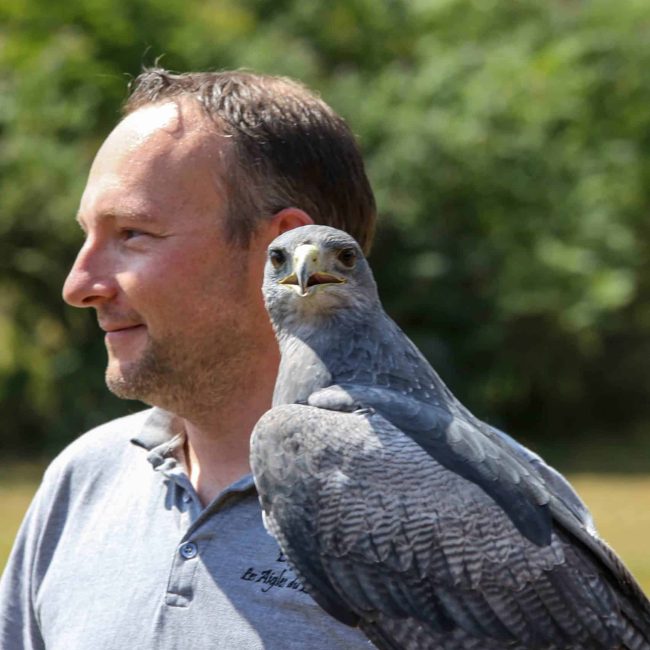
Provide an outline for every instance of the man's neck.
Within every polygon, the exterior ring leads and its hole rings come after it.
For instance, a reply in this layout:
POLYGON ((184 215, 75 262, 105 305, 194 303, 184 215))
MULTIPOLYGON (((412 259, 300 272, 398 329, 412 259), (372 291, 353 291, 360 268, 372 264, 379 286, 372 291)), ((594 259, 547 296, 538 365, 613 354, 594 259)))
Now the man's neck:
POLYGON ((211 410, 201 409, 199 415, 187 414, 179 418, 186 434, 184 454, 189 478, 204 506, 208 505, 221 491, 238 479, 250 472, 249 457, 250 436, 257 421, 271 406, 274 382, 277 371, 277 357, 273 354, 263 368, 259 359, 249 381, 237 381, 228 399, 221 399, 211 410))
MULTIPOLYGON (((203 506, 207 505, 224 489, 241 477, 250 472, 249 459, 249 437, 255 422, 245 427, 231 428, 227 435, 209 432, 195 426, 190 422, 184 421, 186 434, 185 459, 188 474, 191 482, 196 491, 203 506)), ((260 415, 264 412, 262 408, 260 415)))

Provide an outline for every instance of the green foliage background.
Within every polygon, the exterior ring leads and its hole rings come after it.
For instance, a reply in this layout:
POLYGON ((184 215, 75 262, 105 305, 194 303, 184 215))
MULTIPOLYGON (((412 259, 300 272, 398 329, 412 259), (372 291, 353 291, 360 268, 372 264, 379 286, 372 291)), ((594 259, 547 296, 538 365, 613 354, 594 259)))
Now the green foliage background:
POLYGON ((600 450, 602 462, 648 470, 650 398, 650 4, 645 0, 579 2, 575 0, 329 0, 5 0, 0 6, 0 409, 0 444, 12 453, 52 453, 91 425, 139 406, 114 400, 103 387, 104 348, 92 314, 63 306, 59 290, 82 238, 73 219, 92 156, 117 119, 129 77, 163 54, 162 64, 176 71, 241 67, 297 77, 315 89, 349 121, 361 142, 380 207, 381 225, 372 260, 386 306, 431 359, 448 383, 475 413, 578 470, 591 451, 600 450))

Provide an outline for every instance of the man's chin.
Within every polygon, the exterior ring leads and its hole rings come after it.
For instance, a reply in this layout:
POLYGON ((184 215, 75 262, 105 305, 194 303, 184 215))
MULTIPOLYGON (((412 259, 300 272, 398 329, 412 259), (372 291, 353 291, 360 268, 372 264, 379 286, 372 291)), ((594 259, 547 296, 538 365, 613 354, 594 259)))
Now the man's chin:
POLYGON ((109 391, 119 398, 123 399, 144 401, 139 392, 127 382, 116 378, 109 378, 107 375, 106 380, 106 384, 109 391))
POLYGON ((153 397, 152 382, 150 377, 145 378, 138 375, 137 373, 130 376, 126 375, 122 372, 118 372, 109 365, 105 374, 105 380, 107 387, 113 394, 122 399, 137 400, 150 404, 153 397))
POLYGON ((118 397, 123 399, 138 400, 149 404, 156 394, 160 392, 160 386, 164 385, 169 375, 169 368, 161 360, 161 356, 148 346, 141 354, 129 360, 121 359, 109 350, 107 367, 105 374, 105 381, 109 390, 118 397))

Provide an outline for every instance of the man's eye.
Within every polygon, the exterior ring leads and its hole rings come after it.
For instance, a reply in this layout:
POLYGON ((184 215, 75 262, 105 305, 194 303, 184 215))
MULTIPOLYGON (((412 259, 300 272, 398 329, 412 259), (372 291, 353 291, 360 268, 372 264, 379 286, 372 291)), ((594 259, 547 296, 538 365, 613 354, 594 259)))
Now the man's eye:
POLYGON ((125 240, 129 240, 138 237, 148 234, 140 230, 134 229, 122 229, 121 232, 122 238, 125 240))

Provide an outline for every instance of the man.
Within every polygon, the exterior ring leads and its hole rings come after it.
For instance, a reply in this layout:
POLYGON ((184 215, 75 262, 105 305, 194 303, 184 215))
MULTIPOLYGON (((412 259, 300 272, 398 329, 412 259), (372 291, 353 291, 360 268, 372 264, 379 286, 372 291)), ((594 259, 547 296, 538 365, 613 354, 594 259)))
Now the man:
POLYGON ((108 353, 106 384, 118 396, 140 400, 156 408, 108 423, 80 437, 51 464, 22 527, 0 587, 0 646, 3 650, 46 648, 50 650, 302 648, 368 648, 365 636, 334 621, 310 600, 263 526, 248 463, 249 435, 256 421, 270 406, 279 354, 260 293, 266 246, 282 231, 311 222, 324 223, 348 230, 368 249, 375 220, 374 201, 354 139, 344 122, 323 102, 291 80, 241 73, 173 74, 157 68, 141 74, 126 105, 124 117, 97 152, 77 217, 86 238, 62 291, 68 304, 95 308, 108 353))

